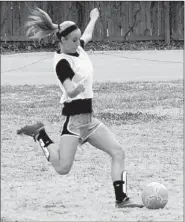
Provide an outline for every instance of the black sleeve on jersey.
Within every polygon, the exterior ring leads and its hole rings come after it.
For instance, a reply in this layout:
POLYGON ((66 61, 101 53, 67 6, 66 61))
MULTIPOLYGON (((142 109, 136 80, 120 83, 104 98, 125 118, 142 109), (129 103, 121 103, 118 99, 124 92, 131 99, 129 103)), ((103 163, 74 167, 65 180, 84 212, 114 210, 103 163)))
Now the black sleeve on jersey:
POLYGON ((85 46, 84 41, 85 40, 80 39, 80 46, 84 49, 85 46))
POLYGON ((58 63, 56 67, 56 72, 58 77, 62 84, 63 84, 64 81, 69 78, 70 79, 72 79, 75 74, 72 69, 70 65, 67 60, 63 59, 61 59, 58 63))

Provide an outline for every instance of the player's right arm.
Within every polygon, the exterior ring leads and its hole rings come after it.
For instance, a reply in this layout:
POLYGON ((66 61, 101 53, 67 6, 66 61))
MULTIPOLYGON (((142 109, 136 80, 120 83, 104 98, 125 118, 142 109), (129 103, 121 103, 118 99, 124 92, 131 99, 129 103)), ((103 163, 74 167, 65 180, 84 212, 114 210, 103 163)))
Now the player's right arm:
POLYGON ((61 59, 63 60, 60 60, 56 67, 56 72, 59 79, 63 85, 69 97, 72 98, 76 97, 78 94, 84 91, 85 91, 85 89, 81 81, 77 86, 76 85, 75 87, 72 81, 72 79, 75 74, 71 68, 69 63, 65 59, 61 59))
POLYGON ((69 78, 67 79, 63 82, 63 85, 66 91, 69 96, 69 97, 73 98, 75 97, 82 92, 86 91, 85 90, 85 89, 82 83, 78 84, 75 88, 74 85, 70 79, 69 78))

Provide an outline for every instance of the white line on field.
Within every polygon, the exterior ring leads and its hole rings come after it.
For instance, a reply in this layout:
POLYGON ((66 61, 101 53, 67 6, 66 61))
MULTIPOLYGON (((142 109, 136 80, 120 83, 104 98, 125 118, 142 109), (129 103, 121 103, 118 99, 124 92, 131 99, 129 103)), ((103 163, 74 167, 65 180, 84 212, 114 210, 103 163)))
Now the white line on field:
POLYGON ((37 61, 31 63, 18 68, 12 69, 5 71, 1 72, 4 73, 10 72, 22 69, 33 64, 37 63, 41 61, 43 61, 49 58, 47 57, 45 57, 45 58, 37 60, 37 61))

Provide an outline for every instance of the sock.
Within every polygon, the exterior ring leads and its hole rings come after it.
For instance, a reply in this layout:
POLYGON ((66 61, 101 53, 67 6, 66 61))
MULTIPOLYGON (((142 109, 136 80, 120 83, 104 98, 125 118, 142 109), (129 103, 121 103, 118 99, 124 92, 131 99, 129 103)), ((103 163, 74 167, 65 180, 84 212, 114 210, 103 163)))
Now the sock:
POLYGON ((118 181, 114 181, 113 184, 115 192, 116 201, 119 202, 120 202, 126 197, 127 197, 126 193, 123 192, 123 187, 124 181, 120 181, 122 180, 118 181))
POLYGON ((37 140, 41 142, 42 140, 42 146, 46 147, 53 143, 53 142, 49 137, 45 131, 44 129, 40 131, 38 136, 37 139, 37 140))
POLYGON ((44 129, 40 131, 39 134, 36 139, 37 139, 43 151, 45 156, 46 156, 47 160, 49 161, 50 156, 49 151, 47 147, 54 142, 49 138, 49 137, 45 131, 44 129))

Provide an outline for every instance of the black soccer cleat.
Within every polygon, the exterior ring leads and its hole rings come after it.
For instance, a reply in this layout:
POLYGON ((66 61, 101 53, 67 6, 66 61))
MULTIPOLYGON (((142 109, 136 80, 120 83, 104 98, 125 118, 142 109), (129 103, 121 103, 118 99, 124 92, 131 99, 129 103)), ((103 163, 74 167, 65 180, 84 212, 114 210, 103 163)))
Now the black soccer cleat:
POLYGON ((40 122, 38 122, 32 125, 27 125, 18 130, 17 129, 17 134, 20 135, 25 135, 33 137, 36 142, 36 137, 39 133, 40 131, 44 129, 44 124, 40 122))
POLYGON ((44 124, 40 122, 38 122, 32 125, 27 125, 22 128, 18 130, 17 129, 17 134, 20 135, 25 135, 33 137, 35 142, 38 140, 39 144, 43 151, 45 156, 46 156, 46 158, 49 162, 50 155, 48 150, 46 146, 47 145, 53 142, 50 140, 46 140, 44 144, 44 142, 42 138, 39 138, 39 135, 42 130, 44 130, 44 124))
POLYGON ((145 206, 143 204, 133 203, 135 202, 131 201, 129 197, 125 197, 122 201, 118 202, 117 200, 116 203, 115 207, 118 208, 142 208, 145 206))

